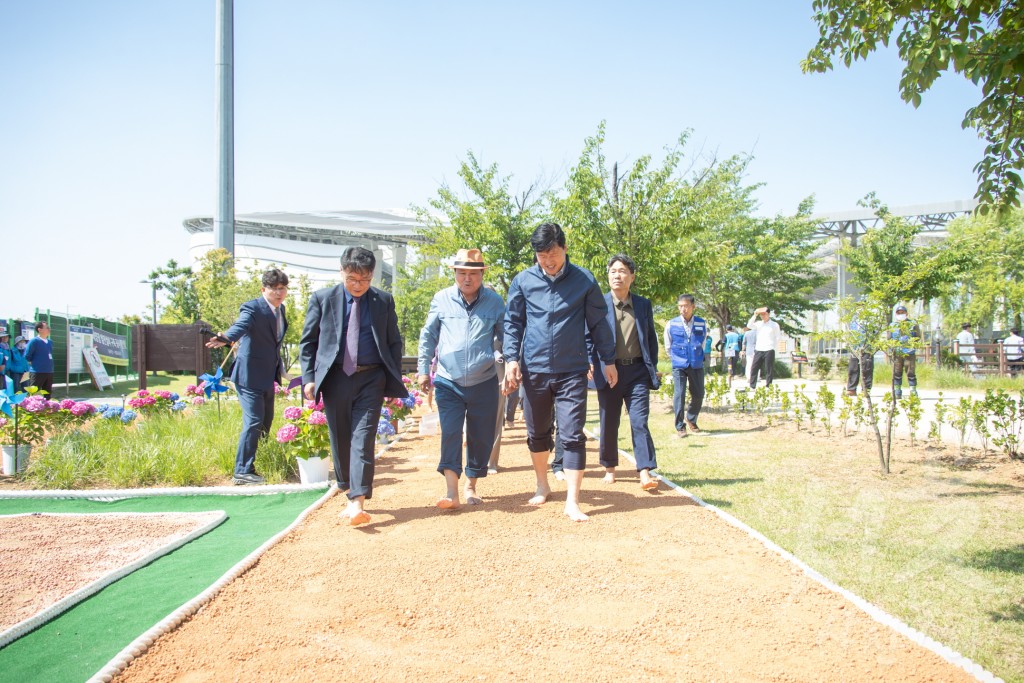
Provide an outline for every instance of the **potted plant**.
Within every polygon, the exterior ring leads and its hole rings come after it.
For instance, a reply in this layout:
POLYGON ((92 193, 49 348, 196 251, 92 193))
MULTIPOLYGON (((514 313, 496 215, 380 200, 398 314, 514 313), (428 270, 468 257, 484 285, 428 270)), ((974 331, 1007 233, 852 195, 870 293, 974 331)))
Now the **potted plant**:
POLYGON ((39 443, 43 439, 45 422, 51 411, 50 402, 40 395, 36 387, 29 387, 27 391, 12 395, 9 391, 4 397, 4 412, 10 409, 10 416, 3 416, 4 423, 0 427, 3 458, 2 466, 4 474, 12 475, 25 470, 31 451, 32 445, 39 443))
POLYGON ((323 411, 323 401, 316 402, 307 400, 302 407, 296 406, 287 406, 282 413, 286 423, 279 428, 276 435, 276 440, 287 447, 295 455, 299 470, 300 480, 303 484, 327 482, 328 464, 327 453, 330 445, 330 441, 326 415, 323 411))

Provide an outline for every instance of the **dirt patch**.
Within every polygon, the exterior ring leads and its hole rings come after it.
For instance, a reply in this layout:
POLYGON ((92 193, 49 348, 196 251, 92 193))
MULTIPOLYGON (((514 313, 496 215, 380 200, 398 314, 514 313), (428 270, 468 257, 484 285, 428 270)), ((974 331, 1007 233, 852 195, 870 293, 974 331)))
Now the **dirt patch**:
MULTIPOLYGON (((121 681, 334 680, 356 671, 367 680, 701 680, 758 681, 860 680, 943 681, 973 680, 964 672, 875 621, 715 515, 664 487, 653 493, 641 491, 636 473, 624 467, 617 485, 603 485, 596 467, 587 472, 581 504, 592 521, 579 525, 563 517, 564 487, 557 481, 550 502, 538 509, 525 504, 534 487, 522 426, 507 431, 500 473, 479 481, 484 505, 443 512, 432 506, 444 487, 437 471, 439 438, 409 438, 390 450, 380 462, 374 499, 367 504, 373 523, 354 529, 338 520, 346 499, 337 495, 192 618, 130 665, 121 681)), ((587 459, 597 465, 593 441, 587 459)))
POLYGON ((0 631, 4 631, 106 575, 138 560, 211 522, 218 512, 177 514, 103 514, 69 515, 47 514, 17 515, 0 517, 0 631))

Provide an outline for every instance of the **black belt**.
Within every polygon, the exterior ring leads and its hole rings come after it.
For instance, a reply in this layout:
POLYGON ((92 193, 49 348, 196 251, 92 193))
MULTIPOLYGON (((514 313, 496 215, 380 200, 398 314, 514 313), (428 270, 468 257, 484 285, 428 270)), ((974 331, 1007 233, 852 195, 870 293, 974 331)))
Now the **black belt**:
POLYGON ((375 369, 381 367, 381 364, 370 364, 368 365, 357 365, 355 371, 357 373, 375 369))
POLYGON ((619 365, 627 366, 643 362, 643 357, 635 357, 637 358, 625 359, 618 359, 614 362, 619 365))

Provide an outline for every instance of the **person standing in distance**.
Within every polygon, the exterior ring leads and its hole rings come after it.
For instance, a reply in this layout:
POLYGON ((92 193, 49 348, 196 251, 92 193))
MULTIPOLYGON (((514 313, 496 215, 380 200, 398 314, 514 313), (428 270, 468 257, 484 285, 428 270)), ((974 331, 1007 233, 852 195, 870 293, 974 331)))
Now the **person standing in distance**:
POLYGON ((486 267, 479 249, 460 249, 452 262, 456 284, 435 293, 419 339, 417 383, 425 390, 430 386, 429 367, 436 350, 438 362, 433 384, 441 428, 441 455, 438 470, 446 479, 447 492, 435 505, 443 510, 460 508, 459 479, 463 471, 463 426, 466 439, 465 495, 468 505, 482 504, 476 489, 477 479, 487 476, 488 462, 494 443, 495 428, 499 423, 499 390, 494 340, 501 340, 505 306, 499 294, 483 286, 483 274, 486 267))
POLYGON ((393 296, 371 285, 377 259, 372 252, 362 247, 348 247, 341 256, 341 273, 343 284, 317 291, 310 297, 299 349, 304 395, 310 401, 322 394, 329 430, 333 464, 339 490, 347 492, 349 504, 341 516, 353 527, 372 520, 364 510, 365 500, 371 499, 375 464, 374 453, 377 426, 385 397, 407 398, 409 394, 402 380, 401 363, 403 348, 393 296))
MULTIPOLYGON (((273 268, 266 271, 262 276, 261 296, 241 305, 238 320, 220 336, 232 343, 238 342, 238 353, 230 378, 234 382, 243 415, 243 422, 236 455, 233 480, 235 484, 260 484, 266 480, 255 472, 255 457, 259 442, 269 433, 273 421, 275 400, 274 383, 281 381, 284 375, 281 347, 288 326, 284 304, 288 291, 288 276, 280 270, 273 268)), ((207 348, 219 348, 226 345, 225 341, 214 338, 206 343, 207 348)))
POLYGON ((536 490, 529 503, 536 506, 545 503, 550 493, 547 476, 547 457, 553 446, 552 432, 554 421, 558 423, 558 438, 565 450, 564 468, 567 485, 565 513, 573 522, 589 519, 578 506, 585 465, 586 436, 583 431, 586 416, 588 361, 586 334, 588 330, 598 358, 604 363, 604 375, 609 386, 614 387, 617 381, 614 338, 605 320, 607 305, 594 276, 587 270, 569 262, 565 234, 557 223, 544 223, 537 227, 530 238, 538 263, 516 275, 510 287, 504 324, 505 394, 524 386, 523 412, 527 428, 528 445, 536 478, 536 490))
POLYGON ((50 336, 50 327, 46 322, 40 321, 35 324, 35 337, 28 343, 24 356, 29 365, 30 376, 29 385, 37 387, 42 395, 51 396, 53 387, 54 362, 53 357, 53 345, 50 336))
POLYGON ((658 336, 654 326, 653 310, 650 300, 630 292, 636 278, 634 261, 628 256, 620 253, 611 257, 608 267, 608 280, 611 292, 604 296, 609 310, 604 322, 614 334, 616 352, 614 362, 618 372, 618 382, 610 387, 604 376, 604 364, 592 348, 591 363, 596 372, 592 373, 599 403, 600 423, 599 451, 601 464, 606 470, 604 482, 615 483, 615 469, 618 464, 618 435, 623 403, 629 415, 634 457, 642 488, 648 491, 658 487, 657 480, 650 476, 650 470, 657 468, 655 447, 648 426, 650 407, 650 391, 661 386, 656 364, 658 359, 658 336))
POLYGON ((759 372, 765 379, 766 386, 773 384, 775 355, 781 332, 778 323, 770 319, 770 311, 768 307, 763 307, 756 310, 748 323, 748 327, 755 332, 754 357, 750 372, 749 385, 751 389, 755 389, 757 384, 759 372))
POLYGON ((681 294, 676 303, 681 315, 669 321, 664 330, 664 341, 671 359, 674 386, 673 403, 677 436, 684 439, 687 435, 687 428, 694 433, 700 433, 697 421, 702 405, 705 392, 704 383, 704 354, 705 342, 708 332, 706 321, 702 318, 694 315, 695 299, 692 294, 681 294), (687 386, 690 393, 690 403, 686 404, 687 386))

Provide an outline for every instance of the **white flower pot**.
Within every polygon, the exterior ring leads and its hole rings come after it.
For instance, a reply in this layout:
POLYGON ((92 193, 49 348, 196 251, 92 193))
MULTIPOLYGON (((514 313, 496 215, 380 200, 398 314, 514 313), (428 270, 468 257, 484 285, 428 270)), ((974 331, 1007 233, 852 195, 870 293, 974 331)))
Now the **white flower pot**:
POLYGON ((28 462, 32 446, 29 444, 23 444, 19 446, 11 445, 2 445, 2 473, 5 475, 12 475, 24 471, 27 467, 28 462))
POLYGON ((327 458, 317 456, 313 456, 307 459, 300 457, 296 458, 298 464, 300 480, 301 484, 311 484, 320 483, 328 481, 329 463, 327 458))
POLYGON ((439 429, 439 414, 435 412, 433 413, 429 413, 422 417, 419 427, 419 433, 422 435, 433 435, 438 433, 439 429))

